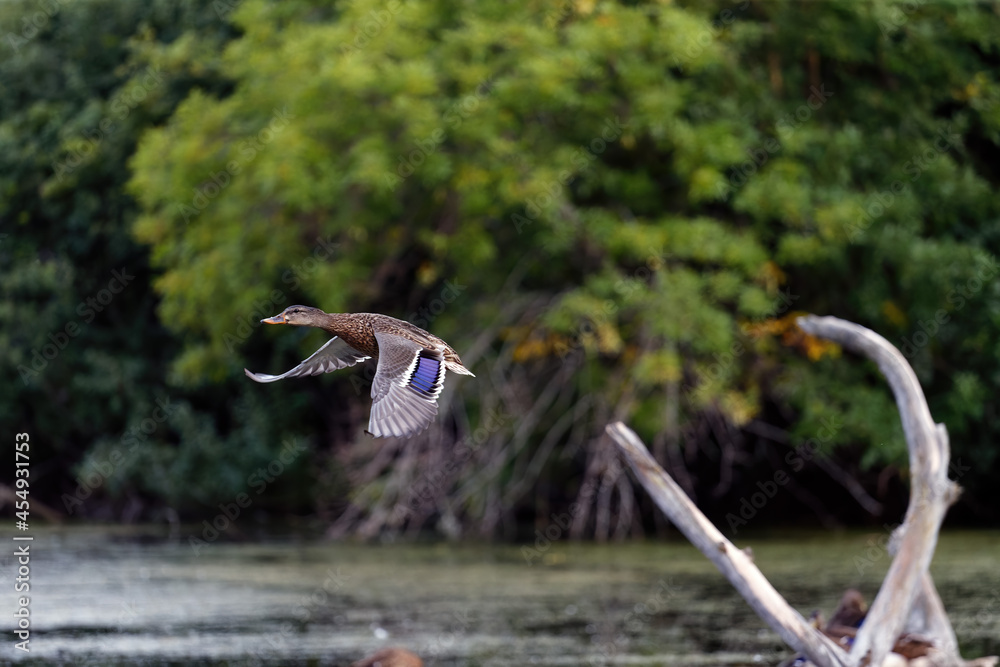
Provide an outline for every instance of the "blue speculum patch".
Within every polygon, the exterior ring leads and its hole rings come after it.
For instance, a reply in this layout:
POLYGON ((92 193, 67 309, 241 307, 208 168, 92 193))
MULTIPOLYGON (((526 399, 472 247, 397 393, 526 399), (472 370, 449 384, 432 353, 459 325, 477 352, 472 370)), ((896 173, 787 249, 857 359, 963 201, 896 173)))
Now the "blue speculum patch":
POLYGON ((410 380, 410 384, 415 388, 426 393, 430 394, 437 378, 440 366, 440 362, 435 359, 421 356, 410 380))

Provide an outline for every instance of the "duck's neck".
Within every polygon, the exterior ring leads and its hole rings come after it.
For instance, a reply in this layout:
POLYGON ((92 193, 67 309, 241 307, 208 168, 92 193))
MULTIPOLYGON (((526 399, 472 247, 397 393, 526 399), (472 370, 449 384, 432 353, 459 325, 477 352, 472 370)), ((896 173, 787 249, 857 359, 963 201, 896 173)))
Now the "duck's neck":
POLYGON ((372 330, 365 318, 356 314, 346 313, 324 313, 321 319, 320 327, 330 333, 339 337, 352 347, 361 352, 373 357, 377 356, 378 346, 372 330))
POLYGON ((315 326, 323 329, 334 335, 340 335, 343 328, 347 327, 347 314, 341 313, 328 313, 322 312, 317 314, 315 326))

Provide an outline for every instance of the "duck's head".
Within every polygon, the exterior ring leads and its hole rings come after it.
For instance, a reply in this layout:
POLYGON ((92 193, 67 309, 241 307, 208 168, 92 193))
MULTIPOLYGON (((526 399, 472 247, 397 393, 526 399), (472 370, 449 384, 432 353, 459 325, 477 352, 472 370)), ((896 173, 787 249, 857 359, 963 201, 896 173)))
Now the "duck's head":
POLYGON ((319 309, 311 307, 299 305, 294 305, 288 307, 281 313, 272 317, 260 320, 261 323, 274 324, 285 324, 299 326, 309 326, 318 327, 322 325, 327 313, 319 309))

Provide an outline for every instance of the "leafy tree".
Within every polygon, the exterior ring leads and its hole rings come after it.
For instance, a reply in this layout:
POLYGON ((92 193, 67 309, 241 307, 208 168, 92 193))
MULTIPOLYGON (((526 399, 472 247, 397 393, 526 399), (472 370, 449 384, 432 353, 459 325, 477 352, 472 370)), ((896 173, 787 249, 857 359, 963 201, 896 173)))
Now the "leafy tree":
MULTIPOLYGON (((988 153, 996 144, 995 88, 996 18, 981 8, 926 7, 914 12, 849 4, 718 6, 700 9, 646 4, 564 5, 554 12, 536 4, 355 3, 318 21, 310 4, 249 2, 234 17, 246 34, 227 48, 223 67, 237 85, 230 97, 191 96, 168 125, 147 135, 136 158, 133 189, 146 207, 135 233, 156 248, 165 320, 194 335, 174 368, 188 382, 237 375, 243 360, 226 341, 231 324, 247 316, 323 238, 336 239, 342 253, 301 282, 294 298, 335 310, 381 309, 400 315, 429 300, 449 276, 468 288, 433 326, 462 349, 475 335, 460 322, 495 322, 511 301, 494 297, 502 284, 527 297, 486 366, 510 360, 502 380, 543 401, 545 379, 569 366, 571 390, 562 412, 588 401, 581 436, 591 439, 589 470, 617 489, 623 517, 630 494, 595 444, 611 416, 628 417, 675 447, 684 432, 716 413, 738 428, 752 422, 768 402, 794 406, 792 445, 810 436, 825 419, 843 422, 828 444, 886 443, 866 450, 866 464, 903 461, 902 439, 888 393, 874 372, 837 360, 814 362, 830 349, 803 340, 801 360, 759 333, 793 309, 838 314, 902 338, 912 323, 948 306, 949 289, 988 267, 997 229, 988 153)), ((966 441, 967 415, 993 409, 986 377, 971 369, 929 378, 930 360, 950 357, 959 329, 942 324, 915 357, 939 416, 954 423, 956 447, 994 466, 983 440, 966 441)), ((565 464, 520 465, 518 441, 491 469, 500 489, 518 488, 516 470, 565 472, 565 464)), ((983 282, 976 326, 985 333, 995 324, 996 282, 983 282)), ((559 413, 533 420, 541 444, 559 427, 559 413)), ((480 473, 476 490, 491 488, 480 473)))
MULTIPOLYGON (((832 314, 865 324, 897 343, 921 375, 935 417, 950 428, 965 511, 986 518, 996 506, 995 401, 1000 381, 997 179, 1000 110, 997 83, 998 17, 980 5, 725 3, 443 3, 361 0, 351 3, 250 1, 98 11, 99 3, 64 9, 5 66, 3 216, 20 226, 3 244, 4 318, 33 326, 2 328, 10 343, 0 361, 13 373, 71 319, 80 300, 99 294, 122 264, 137 276, 49 365, 29 392, 0 394, 0 411, 48 406, 28 419, 52 425, 53 441, 75 461, 108 455, 119 433, 142 424, 163 394, 180 406, 120 478, 124 489, 181 508, 212 507, 246 487, 246 471, 276 455, 283 435, 312 443, 314 481, 296 486, 336 534, 418 529, 433 520, 443 533, 513 534, 519 521, 549 522, 550 513, 571 510, 570 535, 622 536, 650 526, 602 431, 612 418, 630 421, 703 505, 722 518, 756 482, 788 469, 790 499, 828 517, 820 496, 874 502, 874 466, 905 466, 905 449, 891 395, 876 370, 794 330, 795 312, 832 314), (283 387, 250 386, 241 368, 286 369, 322 344, 321 332, 261 331, 258 320, 298 301, 333 311, 378 311, 409 319, 451 341, 479 377, 462 380, 443 402, 442 418, 426 435, 406 442, 374 442, 358 437, 369 407, 370 368, 283 387), (88 134, 152 75, 157 82, 117 129, 83 156, 88 134), (55 419, 60 395, 80 397, 66 420, 55 419), (796 469, 796 460, 816 446, 815 465, 796 469), (55 58, 67 70, 41 87, 55 58), (63 53, 99 54, 76 62, 63 53)), ((268 494, 282 508, 297 500, 268 494)))
POLYGON ((229 404, 207 392, 179 391, 164 380, 168 362, 177 354, 180 342, 156 318, 147 248, 136 243, 128 232, 137 208, 123 186, 129 176, 127 164, 142 130, 165 120, 193 88, 223 95, 231 85, 218 68, 218 52, 237 32, 206 3, 185 2, 121 3, 99 1, 67 4, 5 3, 0 8, 0 24, 6 28, 0 72, 0 187, 2 316, 0 364, 8 380, 0 390, 0 419, 32 436, 32 496, 74 516, 134 516, 148 502, 160 517, 167 506, 177 510, 217 504, 219 497, 245 488, 244 461, 268 463, 280 446, 277 427, 261 417, 250 396, 229 404), (217 433, 215 422, 231 415, 241 425, 231 433, 217 433))

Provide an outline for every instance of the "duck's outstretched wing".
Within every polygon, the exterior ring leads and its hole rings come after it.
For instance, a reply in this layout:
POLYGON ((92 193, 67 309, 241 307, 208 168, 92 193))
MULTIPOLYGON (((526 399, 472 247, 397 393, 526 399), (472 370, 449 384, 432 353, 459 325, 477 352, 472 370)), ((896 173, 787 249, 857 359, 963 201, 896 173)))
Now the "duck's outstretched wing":
POLYGON ((442 390, 446 368, 443 351, 439 349, 430 350, 409 339, 389 333, 375 332, 379 350, 379 361, 372 388, 373 403, 368 430, 371 435, 378 437, 413 435, 426 429, 437 413, 437 399, 442 390))
POLYGON ((257 382, 264 383, 273 382, 287 378, 321 374, 352 366, 371 357, 362 353, 350 346, 338 337, 334 337, 321 347, 311 356, 289 371, 280 375, 257 374, 245 369, 246 376, 257 382))

